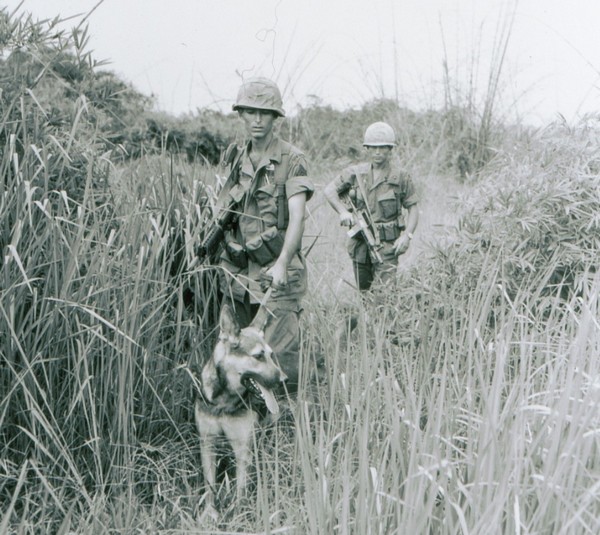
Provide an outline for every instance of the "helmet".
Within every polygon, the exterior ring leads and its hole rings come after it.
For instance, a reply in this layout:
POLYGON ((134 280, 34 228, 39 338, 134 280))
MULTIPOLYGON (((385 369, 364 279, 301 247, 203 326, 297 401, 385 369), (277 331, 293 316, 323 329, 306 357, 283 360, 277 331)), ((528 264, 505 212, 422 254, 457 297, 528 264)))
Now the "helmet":
POLYGON ((394 131, 390 125, 384 122, 375 122, 366 129, 364 137, 363 146, 396 146, 396 139, 394 131))
POLYGON ((242 108, 249 108, 274 111, 280 116, 285 116, 285 112, 282 107, 282 101, 281 94, 276 84, 267 78, 257 77, 244 81, 238 92, 236 101, 232 108, 235 110, 242 108))

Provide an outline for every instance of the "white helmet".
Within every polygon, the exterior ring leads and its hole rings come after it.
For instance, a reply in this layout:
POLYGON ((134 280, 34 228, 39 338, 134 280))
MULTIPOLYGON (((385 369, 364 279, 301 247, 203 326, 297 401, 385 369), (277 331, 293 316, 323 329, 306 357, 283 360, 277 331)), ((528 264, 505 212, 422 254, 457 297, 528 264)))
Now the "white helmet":
POLYGON ((375 122, 366 129, 364 137, 363 146, 396 146, 396 137, 393 128, 388 124, 384 122, 375 122))

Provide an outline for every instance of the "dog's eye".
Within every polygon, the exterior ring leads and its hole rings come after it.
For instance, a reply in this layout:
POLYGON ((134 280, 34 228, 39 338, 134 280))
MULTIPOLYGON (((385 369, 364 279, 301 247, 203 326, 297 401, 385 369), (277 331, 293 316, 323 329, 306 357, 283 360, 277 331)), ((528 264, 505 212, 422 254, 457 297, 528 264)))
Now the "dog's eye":
POLYGON ((255 358, 260 361, 262 361, 266 360, 266 355, 264 351, 261 351, 255 355, 255 358))

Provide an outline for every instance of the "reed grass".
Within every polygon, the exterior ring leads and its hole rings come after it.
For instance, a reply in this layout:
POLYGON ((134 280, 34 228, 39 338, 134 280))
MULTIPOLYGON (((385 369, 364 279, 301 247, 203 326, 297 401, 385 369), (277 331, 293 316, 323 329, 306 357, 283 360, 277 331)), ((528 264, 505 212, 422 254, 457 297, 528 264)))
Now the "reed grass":
POLYGON ((193 263, 193 244, 205 224, 216 172, 163 153, 116 166, 95 136, 86 99, 75 100, 67 128, 55 129, 43 107, 42 88, 16 84, 3 92, 0 131, 0 393, 0 533, 287 533, 596 534, 600 528, 599 458, 600 330, 598 303, 598 159, 592 143, 598 133, 590 119, 574 127, 559 123, 540 131, 519 133, 518 142, 499 150, 473 183, 463 183, 457 206, 451 204, 432 174, 420 182, 423 196, 440 202, 423 202, 420 254, 400 271, 396 285, 364 301, 339 277, 348 266, 335 219, 321 207, 313 207, 311 228, 321 237, 309 255, 313 290, 306 297, 301 358, 306 381, 278 424, 256 434, 253 488, 248 505, 233 504, 216 525, 200 524, 202 485, 199 446, 191 415, 191 386, 178 364, 200 365, 212 347, 215 279, 193 263), (358 329, 344 342, 335 335, 348 319, 348 304, 359 315, 358 329), (320 357, 326 362, 316 385, 306 379, 320 357))

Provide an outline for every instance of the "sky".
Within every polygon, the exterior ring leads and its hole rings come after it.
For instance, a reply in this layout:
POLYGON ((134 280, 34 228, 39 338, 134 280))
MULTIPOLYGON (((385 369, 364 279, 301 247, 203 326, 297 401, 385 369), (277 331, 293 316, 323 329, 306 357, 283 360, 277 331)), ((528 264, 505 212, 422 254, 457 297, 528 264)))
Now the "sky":
POLYGON ((450 86, 453 103, 461 104, 471 97, 480 108, 487 95, 490 73, 503 57, 496 115, 536 125, 544 125, 563 116, 569 123, 600 109, 600 0, 125 0, 10 0, 0 4, 41 19, 61 17, 63 29, 70 30, 82 22, 87 25, 94 58, 110 62, 101 68, 112 71, 143 93, 154 96, 156 108, 176 115, 193 113, 200 107, 229 112, 242 79, 258 75, 276 80, 282 90, 286 109, 291 114, 300 107, 319 102, 341 109, 358 106, 377 98, 392 98, 415 111, 442 107, 450 86))

